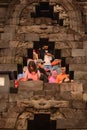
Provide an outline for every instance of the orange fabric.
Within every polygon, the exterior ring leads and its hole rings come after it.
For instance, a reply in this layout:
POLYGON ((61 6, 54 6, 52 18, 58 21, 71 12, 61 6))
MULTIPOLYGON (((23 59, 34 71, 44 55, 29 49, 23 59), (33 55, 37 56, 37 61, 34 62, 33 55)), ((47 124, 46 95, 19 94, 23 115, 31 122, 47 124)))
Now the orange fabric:
POLYGON ((62 73, 58 75, 57 76, 56 83, 61 83, 64 78, 67 78, 67 74, 62 74, 62 73))
POLYGON ((53 66, 58 64, 59 62, 59 60, 55 60, 50 64, 53 66))

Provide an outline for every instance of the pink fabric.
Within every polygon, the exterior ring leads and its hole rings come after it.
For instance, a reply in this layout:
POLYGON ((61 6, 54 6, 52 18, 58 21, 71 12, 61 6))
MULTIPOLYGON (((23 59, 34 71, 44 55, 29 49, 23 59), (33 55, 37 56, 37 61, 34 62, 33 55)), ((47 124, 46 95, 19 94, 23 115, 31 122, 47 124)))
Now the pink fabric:
POLYGON ((49 79, 49 83, 56 83, 56 79, 54 77, 50 77, 49 79))
POLYGON ((25 80, 31 79, 34 80, 39 80, 40 74, 39 70, 37 73, 33 72, 31 73, 27 70, 25 74, 25 80))
POLYGON ((49 81, 49 83, 56 83, 57 71, 55 70, 53 71, 52 72, 52 76, 50 76, 49 81))

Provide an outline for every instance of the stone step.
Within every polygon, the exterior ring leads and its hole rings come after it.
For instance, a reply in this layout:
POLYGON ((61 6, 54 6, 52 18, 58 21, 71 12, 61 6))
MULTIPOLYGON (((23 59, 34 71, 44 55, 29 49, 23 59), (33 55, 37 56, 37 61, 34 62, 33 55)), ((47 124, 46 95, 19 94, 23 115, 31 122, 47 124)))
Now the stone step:
POLYGON ((17 71, 17 65, 15 64, 0 64, 0 71, 17 71))

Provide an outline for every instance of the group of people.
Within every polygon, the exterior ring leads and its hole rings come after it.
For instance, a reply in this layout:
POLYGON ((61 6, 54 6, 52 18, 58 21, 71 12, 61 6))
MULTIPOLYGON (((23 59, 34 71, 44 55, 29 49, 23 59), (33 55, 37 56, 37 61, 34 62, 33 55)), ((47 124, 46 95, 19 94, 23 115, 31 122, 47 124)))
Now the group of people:
POLYGON ((46 83, 48 82, 49 83, 57 83, 59 84, 63 82, 68 82, 70 81, 69 76, 70 75, 66 74, 66 68, 65 66, 61 66, 61 59, 54 59, 54 55, 50 52, 48 50, 47 46, 44 46, 44 49, 42 51, 40 50, 41 51, 40 55, 40 59, 38 56, 36 52, 35 53, 35 49, 33 53, 34 55, 33 59, 28 59, 27 66, 24 66, 23 68, 23 72, 22 74, 18 74, 18 76, 17 80, 20 81, 18 80, 24 81, 37 80, 41 80, 46 83))
POLYGON ((37 80, 41 80, 45 82, 54 83, 60 83, 69 81, 69 75, 66 74, 66 67, 60 67, 60 71, 61 71, 58 75, 58 73, 56 69, 49 71, 51 70, 47 71, 45 70, 44 65, 44 61, 42 59, 38 59, 36 63, 34 60, 30 60, 26 68, 24 65, 23 72, 23 73, 18 75, 18 80, 24 81, 37 80))

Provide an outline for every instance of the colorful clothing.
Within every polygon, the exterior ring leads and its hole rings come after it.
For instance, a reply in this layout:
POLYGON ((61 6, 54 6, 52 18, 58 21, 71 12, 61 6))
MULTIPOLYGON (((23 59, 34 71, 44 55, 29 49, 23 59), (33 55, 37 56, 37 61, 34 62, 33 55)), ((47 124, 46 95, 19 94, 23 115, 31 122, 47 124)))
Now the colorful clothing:
POLYGON ((58 71, 54 70, 53 69, 52 74, 49 78, 49 83, 56 83, 57 72, 58 71))
POLYGON ((60 83, 64 80, 63 79, 67 78, 67 74, 62 74, 62 73, 58 75, 57 76, 56 83, 60 83))
POLYGON ((28 79, 35 80, 39 80, 40 76, 40 72, 38 70, 37 73, 35 72, 30 73, 28 70, 25 72, 25 78, 24 76, 25 81, 30 80, 28 79))

